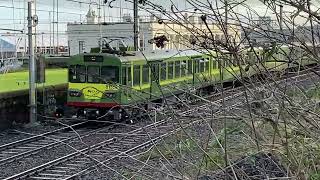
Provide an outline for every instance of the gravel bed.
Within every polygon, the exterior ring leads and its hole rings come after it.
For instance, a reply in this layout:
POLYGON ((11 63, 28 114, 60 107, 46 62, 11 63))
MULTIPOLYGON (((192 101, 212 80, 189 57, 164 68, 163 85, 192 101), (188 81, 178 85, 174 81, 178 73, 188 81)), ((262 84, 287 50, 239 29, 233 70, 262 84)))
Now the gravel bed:
POLYGON ((57 129, 64 127, 60 125, 52 125, 44 124, 40 124, 38 125, 33 127, 29 127, 15 126, 10 129, 4 130, 0 135, 0 145, 2 145, 20 140, 36 135, 41 134, 48 132, 53 131, 57 129))
POLYGON ((106 131, 102 131, 102 133, 97 134, 82 138, 82 140, 78 139, 72 142, 70 142, 66 145, 61 145, 40 151, 36 154, 4 165, 0 165, 0 178, 5 178, 32 168, 64 156, 76 151, 74 149, 79 150, 98 143, 109 139, 114 136, 107 133, 120 133, 132 131, 132 130, 138 128, 135 126, 142 126, 148 123, 146 122, 139 122, 133 125, 121 126, 117 126, 116 128, 110 129, 106 131))

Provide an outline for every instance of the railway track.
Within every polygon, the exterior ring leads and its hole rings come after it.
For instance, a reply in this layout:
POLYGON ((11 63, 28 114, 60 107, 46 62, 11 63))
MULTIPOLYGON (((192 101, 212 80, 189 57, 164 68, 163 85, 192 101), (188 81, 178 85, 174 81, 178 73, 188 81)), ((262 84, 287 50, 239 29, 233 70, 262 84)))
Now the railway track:
MULTIPOLYGON (((139 149, 146 148, 155 144, 162 139, 173 134, 174 133, 193 124, 198 123, 198 121, 184 121, 183 127, 181 126, 181 122, 177 122, 173 123, 168 121, 168 119, 166 119, 153 123, 141 128, 136 129, 127 133, 118 133, 110 134, 114 137, 89 147, 85 148, 73 153, 28 170, 7 178, 4 180, 21 179, 25 178, 28 179, 35 179, 50 180, 54 179, 59 180, 69 180, 90 172, 97 166, 108 167, 108 163, 120 157, 128 157, 129 154, 139 149)), ((180 114, 189 114, 193 110, 188 110, 180 114)), ((233 107, 240 105, 234 103, 233 107)), ((206 107, 206 105, 202 105, 201 107, 206 107)))
MULTIPOLYGON (((103 166, 107 167, 108 162, 117 158, 124 156, 128 156, 128 154, 142 148, 145 148, 154 144, 163 138, 170 135, 181 128, 174 128, 182 124, 170 124, 167 118, 164 120, 150 124, 144 127, 136 129, 127 133, 119 133, 111 134, 113 137, 89 147, 78 150, 75 152, 54 160, 28 170, 7 178, 5 179, 17 179, 21 178, 36 179, 72 179, 86 173, 90 172, 95 166, 103 166)), ((243 92, 238 92, 244 89, 239 88, 235 89, 225 90, 225 101, 232 100, 243 95, 243 92)), ((287 81, 294 81, 298 82, 306 80, 306 78, 310 78, 310 74, 306 73, 301 75, 292 77, 274 82, 267 86, 273 85, 276 83, 287 81)), ((178 114, 181 116, 187 116, 193 113, 196 109, 189 109, 178 114)), ((208 104, 202 104, 196 108, 199 109, 204 109, 208 108, 208 104)), ((213 102, 216 106, 217 109, 222 99, 218 99, 213 102)), ((238 106, 242 103, 237 103, 230 106, 238 106)), ((209 95, 209 97, 217 97, 220 95, 209 95)), ((186 123, 185 126, 191 125, 186 123)))
MULTIPOLYGON (((17 179, 21 178, 36 179, 71 179, 84 173, 90 171, 94 167, 98 165, 102 165, 118 157, 125 155, 138 149, 152 145, 163 138, 177 131, 175 127, 180 125, 178 123, 174 124, 168 123, 168 119, 165 119, 158 122, 150 124, 144 127, 136 129, 130 132, 121 134, 108 134, 114 137, 89 147, 79 150, 75 152, 54 160, 28 170, 7 178, 5 179, 17 179)), ((193 110, 187 110, 181 114, 188 114, 193 110)), ((201 105, 204 107, 207 105, 201 105)))
POLYGON ((38 151, 56 146, 59 144, 92 134, 97 130, 88 131, 87 129, 76 129, 86 124, 88 122, 81 122, 76 124, 75 124, 68 127, 64 127, 53 131, 37 135, 27 138, 10 143, 6 144, 0 146, 0 165, 14 161, 24 157, 26 157, 37 153, 38 151))

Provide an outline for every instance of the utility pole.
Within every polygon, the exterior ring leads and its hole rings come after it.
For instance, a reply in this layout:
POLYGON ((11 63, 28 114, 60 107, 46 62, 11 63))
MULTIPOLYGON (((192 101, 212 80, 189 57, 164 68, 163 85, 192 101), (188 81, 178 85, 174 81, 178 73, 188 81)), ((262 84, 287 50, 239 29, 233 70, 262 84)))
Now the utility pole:
MULTIPOLYGON (((33 34, 35 34, 33 42, 34 42, 34 48, 36 53, 37 51, 37 46, 38 46, 37 42, 37 38, 36 33, 37 35, 37 29, 35 25, 33 25, 33 34)), ((36 10, 37 12, 36 7, 37 7, 36 4, 37 0, 28 0, 32 2, 32 16, 34 17, 36 14, 36 10)), ((33 18, 33 22, 35 21, 33 18)), ((38 18, 37 16, 36 18, 38 18)))
POLYGON ((120 18, 119 22, 122 22, 123 14, 122 9, 123 11, 122 6, 122 0, 119 1, 120 5, 119 4, 120 8, 120 12, 119 10, 120 14, 120 18))
POLYGON ((106 9, 105 8, 105 4, 103 4, 103 15, 104 19, 103 17, 103 22, 106 23, 106 14, 105 13, 106 9))
POLYGON ((224 23, 225 29, 225 40, 226 42, 224 43, 228 44, 228 38, 229 40, 228 35, 229 37, 228 28, 228 1, 226 0, 224 1, 225 9, 225 25, 224 23))
POLYGON ((139 50, 139 24, 138 9, 138 0, 134 0, 134 50, 137 51, 139 50))
POLYGON ((57 0, 56 5, 57 3, 56 14, 57 22, 56 20, 57 25, 57 29, 56 27, 57 31, 57 53, 56 51, 57 55, 59 51, 59 0, 57 0))
POLYGON ((284 6, 280 5, 280 17, 279 24, 281 33, 282 33, 283 25, 283 7, 284 6))
POLYGON ((36 94, 36 86, 35 82, 36 74, 36 66, 34 54, 34 41, 33 37, 34 27, 33 20, 34 22, 34 17, 33 12, 35 5, 33 1, 28 1, 28 18, 27 16, 28 22, 28 40, 29 46, 28 44, 29 50, 29 92, 30 120, 30 124, 32 124, 36 122, 37 120, 37 113, 36 94))
POLYGON ((41 45, 41 54, 45 54, 46 47, 45 49, 44 46, 44 39, 43 35, 44 37, 44 32, 41 33, 42 36, 41 39, 42 37, 41 42, 42 40, 41 45))
POLYGON ((102 29, 101 14, 101 0, 99 0, 98 5, 98 23, 99 27, 100 41, 99 48, 100 46, 100 51, 98 52, 102 53, 102 29))
POLYGON ((52 31, 51 25, 52 27, 51 15, 51 11, 49 11, 49 30, 50 28, 49 35, 49 40, 50 38, 49 43, 50 47, 49 50, 49 54, 52 55, 52 49, 51 51, 52 47, 52 36, 51 29, 52 31))
POLYGON ((27 20, 26 13, 26 8, 27 10, 26 4, 27 4, 26 0, 24 0, 23 5, 24 3, 23 9, 24 7, 23 15, 24 13, 24 17, 23 20, 24 18, 23 24, 24 27, 23 30, 24 37, 23 35, 24 41, 24 48, 23 57, 26 57, 27 45, 26 31, 25 26, 26 28, 26 18, 27 20))
POLYGON ((53 16, 52 19, 52 37, 53 51, 54 56, 56 51, 55 50, 55 0, 51 1, 53 2, 53 6, 52 15, 53 16))

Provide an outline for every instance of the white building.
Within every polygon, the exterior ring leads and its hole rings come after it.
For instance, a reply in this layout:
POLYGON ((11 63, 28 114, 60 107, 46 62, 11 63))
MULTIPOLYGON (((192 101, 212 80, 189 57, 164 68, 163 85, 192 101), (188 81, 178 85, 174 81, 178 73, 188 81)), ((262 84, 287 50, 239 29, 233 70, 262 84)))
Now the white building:
MULTIPOLYGON (((87 15, 87 24, 77 23, 69 23, 67 26, 68 41, 70 49, 70 55, 73 55, 85 52, 90 52, 91 48, 99 47, 101 37, 125 37, 131 39, 127 45, 133 47, 133 25, 132 18, 126 15, 123 20, 125 22, 113 23, 108 23, 96 24, 95 13, 90 9, 87 15)), ((151 44, 147 42, 157 36, 164 35, 170 40, 165 46, 164 49, 184 49, 190 46, 190 39, 194 38, 194 34, 190 33, 198 30, 198 34, 202 34, 206 33, 206 35, 211 36, 207 28, 197 17, 192 16, 188 18, 190 23, 183 25, 172 23, 159 23, 153 16, 146 22, 142 22, 139 24, 140 32, 139 36, 140 40, 140 48, 145 51, 158 49, 154 43, 151 44)), ((209 24, 210 31, 215 35, 214 39, 224 40, 224 36, 222 31, 217 25, 209 24)), ((229 29, 229 36, 234 38, 238 43, 240 40, 240 30, 235 31, 235 26, 229 29)))

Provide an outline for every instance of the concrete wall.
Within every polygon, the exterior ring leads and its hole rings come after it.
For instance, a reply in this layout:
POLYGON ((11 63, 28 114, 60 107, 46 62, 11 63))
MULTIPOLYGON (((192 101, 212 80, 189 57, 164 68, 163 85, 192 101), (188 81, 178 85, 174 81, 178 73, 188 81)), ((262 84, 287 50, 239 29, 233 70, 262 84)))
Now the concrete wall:
POLYGON ((28 122, 29 119, 28 114, 28 96, 26 95, 20 95, 20 96, 3 99, 0 100, 0 129, 4 129, 9 127, 11 126, 13 122, 20 123, 24 123, 28 122))
MULTIPOLYGON (((133 23, 117 23, 111 24, 104 24, 100 25, 96 24, 68 24, 67 29, 68 38, 70 47, 70 54, 74 55, 85 52, 90 52, 91 48, 99 47, 99 41, 100 37, 112 37, 117 36, 122 37, 126 37, 130 39, 127 43, 127 45, 133 47, 133 23), (84 42, 84 47, 82 50, 79 46, 80 42, 84 42)), ((150 44, 147 42, 157 36, 164 35, 169 39, 169 42, 165 45, 164 49, 185 49, 190 48, 190 39, 192 35, 199 36, 212 36, 208 29, 205 25, 200 23, 188 24, 183 25, 172 23, 164 23, 160 24, 156 22, 141 22, 140 25, 140 37, 142 41, 142 45, 141 47, 143 50, 150 51, 158 49, 154 44, 150 44), (191 31, 194 33, 193 35, 191 31)), ((224 40, 224 35, 220 27, 213 24, 209 24, 210 31, 215 35, 214 39, 224 40)), ((241 35, 240 30, 235 26, 231 26, 228 31, 230 37, 236 41, 234 42, 240 42, 241 35)))
MULTIPOLYGON (((17 92, 12 92, 4 94, 4 93, 0 94, 0 129, 4 129, 9 127, 14 123, 22 124, 24 123, 28 123, 29 121, 29 96, 27 91, 19 91, 17 92)), ((46 95, 50 94, 54 94, 58 104, 63 105, 66 101, 67 89, 66 85, 61 85, 63 86, 58 86, 52 89, 48 90, 45 91, 45 97, 47 97, 46 95)), ((51 116, 53 115, 52 113, 48 114, 45 113, 49 113, 44 109, 48 107, 47 105, 45 106, 38 106, 38 114, 45 114, 51 116)), ((43 100, 43 93, 42 89, 39 89, 37 93, 38 97, 38 104, 42 104, 43 100)), ((38 120, 41 120, 40 116, 38 120)))
MULTIPOLYGON (((121 37, 126 37, 130 40, 126 42, 128 46, 133 47, 133 23, 119 23, 117 24, 108 24, 104 25, 90 24, 68 24, 67 29, 68 38, 69 42, 70 50, 70 55, 74 55, 85 52, 89 53, 91 49, 95 47, 99 47, 99 43, 100 37, 112 37, 116 36, 121 37), (81 41, 85 42, 84 43, 84 48, 81 50, 79 46, 81 41), (100 30, 101 27, 101 32, 100 30)), ((150 31, 150 23, 143 23, 139 26, 141 27, 140 32, 142 41, 145 46, 141 48, 145 48, 149 50, 153 47, 148 45, 148 39, 150 39, 152 35, 150 31)))

